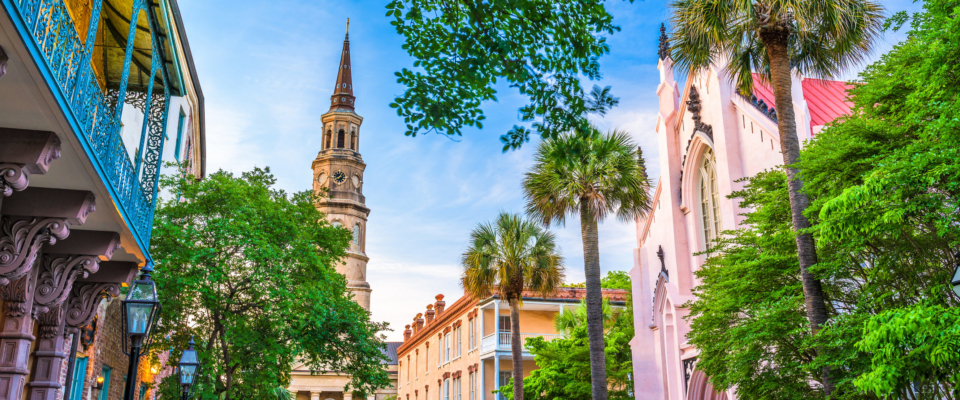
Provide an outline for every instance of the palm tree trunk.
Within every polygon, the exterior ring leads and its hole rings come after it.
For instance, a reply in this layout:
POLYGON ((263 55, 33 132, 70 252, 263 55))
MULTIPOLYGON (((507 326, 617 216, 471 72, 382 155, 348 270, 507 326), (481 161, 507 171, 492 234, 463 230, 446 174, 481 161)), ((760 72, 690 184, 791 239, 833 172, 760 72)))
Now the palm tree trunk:
POLYGON ((521 341, 521 337, 519 323, 519 301, 515 298, 511 298, 509 301, 511 320, 511 337, 512 365, 513 371, 512 371, 514 386, 513 385, 514 400, 523 400, 523 371, 522 358, 523 344, 521 341))
MULTIPOLYGON (((812 334, 816 335, 828 319, 828 315, 821 281, 810 272, 809 268, 817 263, 817 255, 814 241, 810 233, 800 233, 810 227, 810 223, 803 213, 809 207, 809 198, 802 190, 803 182, 798 176, 798 169, 794 167, 800 156, 800 147, 791 90, 792 83, 787 41, 790 33, 785 29, 768 28, 761 30, 760 37, 766 47, 767 53, 770 63, 771 83, 775 98, 779 131, 788 183, 788 188, 793 226, 797 234, 795 238, 797 246, 805 301, 805 307, 812 334)), ((833 390, 829 366, 822 369, 822 382, 825 394, 829 396, 833 390)), ((818 349, 818 353, 822 353, 823 349, 818 349)))
POLYGON ((598 239, 598 224, 596 218, 589 208, 585 199, 581 199, 580 211, 582 239, 584 251, 588 335, 590 351, 591 379, 593 400, 607 400, 607 378, 604 348, 602 301, 598 239))

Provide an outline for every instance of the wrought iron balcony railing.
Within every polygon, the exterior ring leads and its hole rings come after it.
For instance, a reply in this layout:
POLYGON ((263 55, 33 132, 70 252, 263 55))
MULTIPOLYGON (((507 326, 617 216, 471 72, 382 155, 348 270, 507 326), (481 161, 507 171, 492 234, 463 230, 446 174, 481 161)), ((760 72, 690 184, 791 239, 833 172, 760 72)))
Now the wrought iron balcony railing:
POLYGON ((89 157, 110 192, 149 262, 149 248, 163 143, 170 96, 168 73, 162 64, 158 44, 158 24, 153 7, 144 0, 132 0, 132 12, 121 81, 118 89, 111 89, 112 96, 105 96, 91 63, 97 29, 104 0, 92 0, 89 25, 85 25, 87 33, 83 41, 64 0, 0 0, 4 3, 32 55, 89 157), (138 155, 133 162, 128 155, 120 134, 120 121, 128 84, 139 12, 146 12, 150 23, 150 34, 153 49, 150 70, 149 99, 144 106, 144 120, 138 155), (162 88, 152 83, 159 72, 162 88))

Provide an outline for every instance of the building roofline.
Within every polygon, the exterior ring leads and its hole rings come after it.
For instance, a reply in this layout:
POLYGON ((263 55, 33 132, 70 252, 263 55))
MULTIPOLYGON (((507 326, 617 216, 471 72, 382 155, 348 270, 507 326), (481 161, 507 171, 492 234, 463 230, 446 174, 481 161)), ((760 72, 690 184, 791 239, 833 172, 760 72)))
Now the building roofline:
POLYGON ((174 19, 185 56, 191 80, 196 90, 199 110, 199 119, 198 123, 200 131, 200 178, 206 177, 206 154, 205 121, 205 101, 187 36, 183 23, 177 0, 169 0, 174 19))

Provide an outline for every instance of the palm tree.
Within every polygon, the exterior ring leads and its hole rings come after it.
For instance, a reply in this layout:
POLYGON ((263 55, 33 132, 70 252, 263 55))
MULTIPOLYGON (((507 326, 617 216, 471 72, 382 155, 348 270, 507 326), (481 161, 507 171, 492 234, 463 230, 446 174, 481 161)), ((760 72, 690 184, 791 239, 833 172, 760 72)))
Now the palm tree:
POLYGON ((494 223, 480 224, 471 234, 470 243, 462 258, 463 275, 462 285, 466 292, 476 299, 485 298, 496 289, 501 300, 507 300, 510 308, 511 342, 513 365, 514 399, 523 400, 523 381, 522 348, 519 323, 519 310, 522 306, 523 291, 533 291, 546 297, 554 293, 563 281, 564 275, 563 259, 556 246, 554 235, 532 222, 516 214, 500 213, 494 223))
MULTIPOLYGON (((587 311, 586 302, 582 301, 580 305, 571 311, 559 313, 554 320, 554 325, 555 331, 562 333, 569 336, 575 329, 585 325, 587 321, 587 311)), ((614 310, 607 299, 604 299, 602 309, 605 333, 608 333, 613 323, 619 316, 622 311, 618 310, 614 310)))
POLYGON ((616 131, 604 134, 591 126, 587 131, 567 134, 541 142, 538 148, 533 169, 526 174, 523 185, 527 202, 527 212, 534 219, 548 226, 553 223, 564 224, 567 214, 579 214, 584 252, 588 333, 590 348, 592 395, 595 400, 607 400, 607 387, 600 268, 598 244, 598 222, 614 212, 621 221, 631 221, 646 214, 650 207, 649 184, 641 155, 626 132, 616 131))
MULTIPOLYGON (((865 60, 881 28, 883 7, 872 0, 675 0, 671 3, 674 13, 671 57, 679 68, 687 73, 701 70, 719 61, 734 78, 742 94, 749 94, 752 90, 752 72, 756 71, 772 86, 785 166, 787 175, 790 204, 802 277, 806 311, 812 332, 816 334, 828 318, 821 282, 807 270, 818 261, 814 241, 806 230, 811 225, 803 213, 810 203, 802 188, 803 183, 794 165, 799 160, 800 150, 791 89, 792 67, 800 74, 823 78, 829 77, 865 60)), ((827 396, 833 391, 829 370, 826 366, 822 373, 823 386, 827 396)))

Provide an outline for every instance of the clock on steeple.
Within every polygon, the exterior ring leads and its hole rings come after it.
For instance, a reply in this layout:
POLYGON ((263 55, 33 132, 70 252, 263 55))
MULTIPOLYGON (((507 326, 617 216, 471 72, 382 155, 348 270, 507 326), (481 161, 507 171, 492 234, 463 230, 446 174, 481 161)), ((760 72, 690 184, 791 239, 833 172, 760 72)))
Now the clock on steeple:
POLYGON ((330 110, 321 116, 322 126, 321 150, 312 164, 314 180, 314 191, 325 197, 318 203, 318 209, 325 214, 328 221, 332 224, 349 230, 353 235, 344 263, 336 268, 347 278, 347 285, 360 305, 369 310, 371 289, 366 280, 367 263, 369 259, 365 253, 367 219, 370 211, 366 206, 361 186, 366 165, 362 160, 359 150, 360 128, 364 119, 355 112, 355 97, 353 92, 349 37, 349 30, 345 38, 335 86, 331 99, 330 110))

